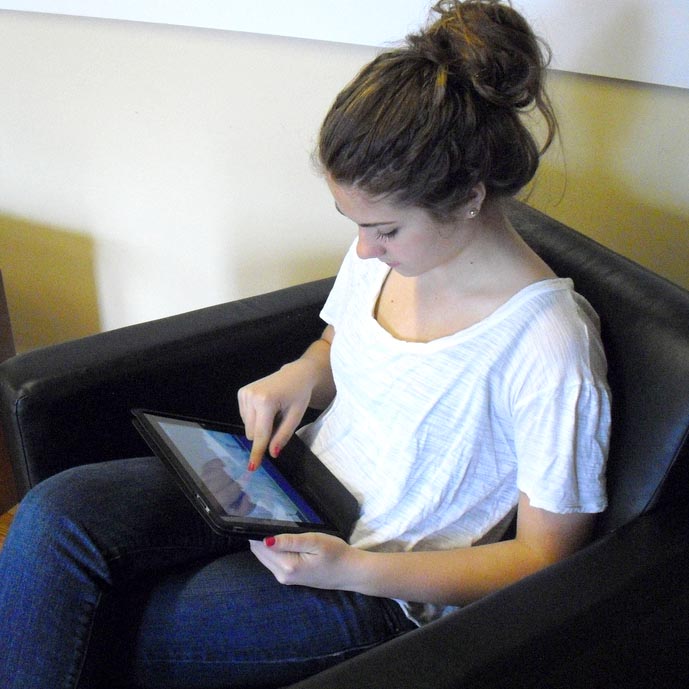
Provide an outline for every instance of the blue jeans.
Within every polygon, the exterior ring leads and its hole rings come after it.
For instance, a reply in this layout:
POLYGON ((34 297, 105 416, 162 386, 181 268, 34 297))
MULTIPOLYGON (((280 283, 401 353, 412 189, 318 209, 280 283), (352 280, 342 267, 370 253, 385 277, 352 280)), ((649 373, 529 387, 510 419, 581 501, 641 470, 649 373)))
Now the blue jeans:
POLYGON ((113 687, 277 687, 292 683, 414 628, 395 602, 352 593, 280 585, 240 541, 234 543, 213 533, 173 485, 164 467, 154 457, 119 461, 74 468, 37 485, 22 502, 0 556, 0 687, 7 689, 113 687))

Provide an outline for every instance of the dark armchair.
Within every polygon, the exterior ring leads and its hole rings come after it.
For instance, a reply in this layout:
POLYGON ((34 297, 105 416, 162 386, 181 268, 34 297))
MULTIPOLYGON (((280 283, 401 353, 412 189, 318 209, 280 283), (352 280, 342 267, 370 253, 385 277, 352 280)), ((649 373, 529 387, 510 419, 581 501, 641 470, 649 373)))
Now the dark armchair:
MULTIPOLYGON (((295 686, 330 689, 478 687, 672 687, 689 677, 689 448, 689 293, 516 200, 508 206, 512 222, 525 239, 560 275, 573 277, 577 290, 587 297, 601 317, 613 397, 613 424, 608 478, 610 507, 598 520, 595 540, 576 555, 426 627, 380 647, 295 686)), ((20 493, 54 473, 72 465, 146 453, 128 418, 131 407, 146 407, 201 416, 237 419, 236 389, 299 355, 323 327, 317 316, 332 280, 325 280, 94 336, 14 357, 0 366, 1 415, 20 493)))

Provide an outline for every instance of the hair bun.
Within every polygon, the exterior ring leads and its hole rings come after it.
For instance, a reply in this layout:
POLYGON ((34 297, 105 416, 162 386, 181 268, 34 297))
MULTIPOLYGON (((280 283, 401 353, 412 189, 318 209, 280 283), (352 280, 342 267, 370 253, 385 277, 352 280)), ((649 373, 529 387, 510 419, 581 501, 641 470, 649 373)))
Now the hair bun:
POLYGON ((547 46, 541 44, 518 12, 496 0, 440 0, 431 9, 440 16, 425 31, 408 37, 410 47, 448 72, 448 80, 471 85, 480 96, 490 103, 500 107, 525 108, 538 98, 542 88, 542 74, 550 56, 547 46))
POLYGON ((485 185, 486 193, 496 197, 516 194, 534 177, 541 156, 557 134, 557 121, 543 86, 545 62, 538 41, 524 19, 510 7, 493 0, 434 0, 437 19, 428 27, 408 37, 407 44, 379 53, 338 95, 320 129, 318 154, 321 165, 337 183, 351 185, 374 197, 387 197, 402 205, 423 208, 441 222, 452 222, 480 182, 485 185), (530 129, 532 118, 522 118, 522 109, 529 106, 544 119, 546 127, 541 147, 530 129))

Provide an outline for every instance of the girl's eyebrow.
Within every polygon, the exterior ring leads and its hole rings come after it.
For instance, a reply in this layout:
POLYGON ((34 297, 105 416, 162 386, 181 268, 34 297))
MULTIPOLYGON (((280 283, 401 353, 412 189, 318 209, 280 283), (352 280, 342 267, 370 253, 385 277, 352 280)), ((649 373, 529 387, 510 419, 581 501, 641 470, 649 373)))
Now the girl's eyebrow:
MULTIPOLYGON (((381 221, 383 222, 361 223, 356 223, 360 227, 367 228, 395 224, 397 221, 381 221)), ((342 215, 346 217, 337 204, 335 202, 335 207, 338 212, 342 215)))

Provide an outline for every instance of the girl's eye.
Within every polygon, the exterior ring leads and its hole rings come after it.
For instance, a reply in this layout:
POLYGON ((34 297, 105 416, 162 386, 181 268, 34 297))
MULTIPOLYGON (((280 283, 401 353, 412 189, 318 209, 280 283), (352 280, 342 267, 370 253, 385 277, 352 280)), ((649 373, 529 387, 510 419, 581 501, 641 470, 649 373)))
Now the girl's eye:
POLYGON ((398 232, 398 227, 388 232, 384 233, 377 231, 376 238, 378 240, 386 241, 393 238, 398 232))

